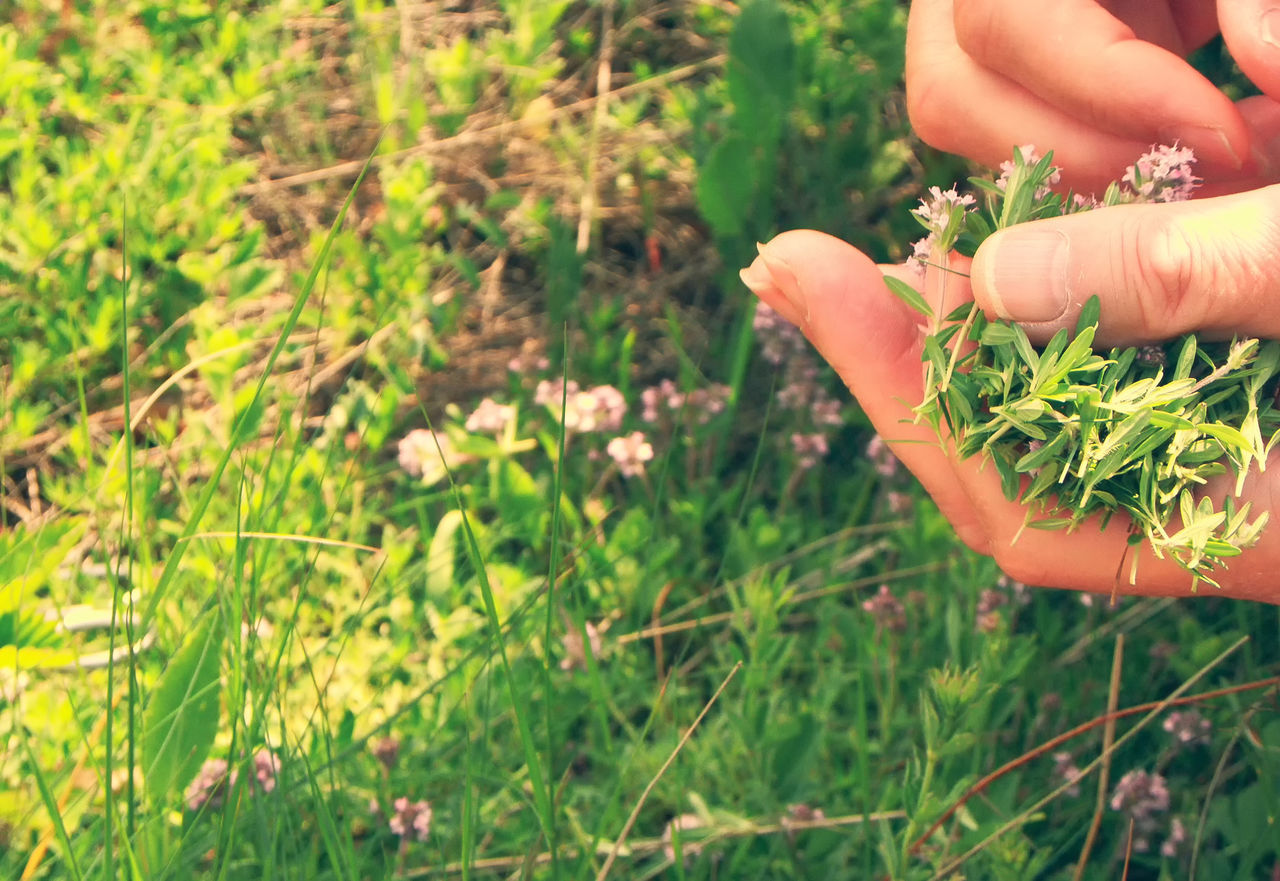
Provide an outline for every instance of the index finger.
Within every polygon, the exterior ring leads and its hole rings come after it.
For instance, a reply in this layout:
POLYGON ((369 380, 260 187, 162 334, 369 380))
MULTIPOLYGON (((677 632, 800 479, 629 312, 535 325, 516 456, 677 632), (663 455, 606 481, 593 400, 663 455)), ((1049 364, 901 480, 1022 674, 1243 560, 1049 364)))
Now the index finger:
POLYGON ((1249 129, 1231 100, 1179 56, 1187 48, 1166 3, 1147 3, 1142 13, 1143 38, 1094 0, 955 0, 953 23, 958 44, 977 63, 1021 85, 1047 103, 1092 126, 1118 136, 1151 143, 1181 143, 1194 149, 1206 176, 1248 172, 1254 165, 1249 129))

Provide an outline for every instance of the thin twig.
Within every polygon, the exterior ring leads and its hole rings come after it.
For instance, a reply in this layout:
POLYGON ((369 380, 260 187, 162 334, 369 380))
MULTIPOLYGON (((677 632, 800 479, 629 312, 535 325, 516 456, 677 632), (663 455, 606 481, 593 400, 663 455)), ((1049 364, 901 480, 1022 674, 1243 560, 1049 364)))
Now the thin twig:
POLYGON ((1116 720, 1114 716, 1117 709, 1125 638, 1123 632, 1116 635, 1107 707, 1108 720, 1104 726, 1103 733, 1102 756, 1103 761, 1099 771, 1096 803, 1092 820, 1073 875, 1073 881, 1081 881, 1087 863, 1098 834, 1105 809, 1116 720))
POLYGON ((596 877, 596 881, 604 881, 622 849, 628 835, 634 825, 643 806, 652 790, 668 769, 728 684, 741 668, 742 660, 734 665, 660 768, 646 786, 628 818, 596 877))

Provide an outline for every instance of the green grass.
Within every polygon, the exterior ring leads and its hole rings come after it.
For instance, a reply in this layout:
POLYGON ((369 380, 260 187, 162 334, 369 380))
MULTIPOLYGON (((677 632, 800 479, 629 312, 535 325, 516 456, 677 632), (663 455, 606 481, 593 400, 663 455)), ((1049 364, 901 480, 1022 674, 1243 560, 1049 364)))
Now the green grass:
POLYGON ((1269 878, 1280 848, 1271 813, 1280 736, 1271 700, 1278 638, 1276 611, 1217 599, 1099 601, 1002 585, 992 563, 968 553, 906 475, 868 456, 869 424, 803 346, 772 364, 735 274, 759 241, 788 226, 819 226, 885 259, 900 259, 911 238, 913 194, 966 172, 910 138, 899 89, 905 9, 887 0, 665 5, 652 2, 435 4, 130 2, 110 8, 21 1, 0 24, 0 478, 0 878, 934 878, 959 866, 968 878, 1069 878, 1087 849, 1086 877, 1122 877, 1129 823, 1108 802, 1127 771, 1161 773, 1170 795, 1127 877, 1196 878, 1269 878), (557 379, 616 389, 625 406, 606 431, 564 429, 557 379), (1204 694, 1205 741, 1182 745, 1163 729, 1171 697, 1204 694), (607 444, 639 430, 653 449, 640 474, 623 474, 607 444), (399 798, 432 808, 425 840, 391 827, 399 798), (497 433, 465 424, 485 396, 515 408, 497 433), (188 784, 210 759, 235 772, 190 806, 188 784), (791 436, 819 433, 831 451, 805 468, 791 436), (605 44, 613 60, 604 110, 592 100, 605 44), (1158 852, 1175 816, 1189 832, 1177 855, 1158 852), (1051 743, 1107 711, 1149 707, 1051 743), (1090 769, 1075 793, 1056 765, 1090 769))

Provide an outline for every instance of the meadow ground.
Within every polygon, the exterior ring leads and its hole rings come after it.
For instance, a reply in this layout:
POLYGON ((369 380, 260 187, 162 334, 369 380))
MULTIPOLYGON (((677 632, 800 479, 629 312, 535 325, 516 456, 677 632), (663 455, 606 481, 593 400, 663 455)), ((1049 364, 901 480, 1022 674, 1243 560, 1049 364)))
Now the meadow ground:
POLYGON ((803 341, 756 307, 735 276, 759 242, 790 226, 818 227, 894 261, 920 232, 907 212, 924 186, 963 180, 967 168, 912 139, 899 93, 906 6, 889 0, 375 2, 132 0, 114 4, 17 0, 0 21, 0 728, 0 877, 28 879, 726 878, 1274 878, 1278 860, 1277 610, 1210 597, 1118 603, 1014 585, 960 544, 803 341))

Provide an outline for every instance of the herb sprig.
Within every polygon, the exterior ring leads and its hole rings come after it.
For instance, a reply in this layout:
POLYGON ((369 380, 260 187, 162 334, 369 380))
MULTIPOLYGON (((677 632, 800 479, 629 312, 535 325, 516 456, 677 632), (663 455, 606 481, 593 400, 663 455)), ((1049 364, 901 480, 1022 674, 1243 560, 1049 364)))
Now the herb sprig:
MULTIPOLYGON (((923 347, 926 397, 915 409, 916 419, 930 424, 962 457, 981 456, 997 469, 1005 497, 1028 505, 1024 528, 1071 530, 1098 514, 1104 527, 1118 511, 1130 519, 1130 545, 1146 540, 1158 557, 1170 557, 1192 574, 1193 591, 1201 580, 1218 587, 1213 573, 1257 541, 1270 515, 1236 499, 1251 468, 1263 469, 1269 452, 1280 438, 1280 414, 1273 399, 1280 364, 1280 342, 1249 339, 1207 343, 1191 333, 1158 346, 1112 348, 1104 354, 1092 348, 1101 310, 1097 296, 1086 302, 1073 334, 1061 329, 1043 348, 1036 348, 1018 324, 987 318, 973 302, 940 316, 912 286, 892 277, 885 279, 893 292, 931 322, 923 347), (1220 502, 1197 492, 1211 477, 1232 474, 1236 485, 1220 502)), ((984 201, 935 187, 914 213, 929 233, 916 247, 916 260, 946 269, 950 251, 971 255, 993 231, 1024 222, 1129 202, 1185 199, 1198 181, 1191 173, 1192 152, 1176 146, 1154 148, 1108 188, 1101 202, 1051 190, 1059 178, 1050 153, 1039 159, 1030 147, 1018 148, 998 180, 969 179, 984 201)), ((1128 578, 1137 578, 1135 554, 1128 578)))

